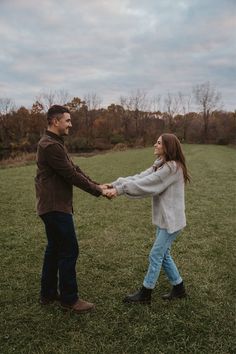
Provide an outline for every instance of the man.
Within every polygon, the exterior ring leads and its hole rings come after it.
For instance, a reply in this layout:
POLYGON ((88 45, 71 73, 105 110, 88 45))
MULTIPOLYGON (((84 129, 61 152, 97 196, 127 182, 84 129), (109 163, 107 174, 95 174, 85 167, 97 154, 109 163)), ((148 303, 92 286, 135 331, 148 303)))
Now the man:
POLYGON ((94 308, 94 304, 81 300, 78 296, 78 292, 75 267, 79 252, 72 215, 73 210, 72 203, 72 197, 73 185, 97 197, 101 195, 106 196, 107 192, 96 182, 92 181, 78 166, 75 166, 69 157, 64 146, 63 136, 69 135, 69 128, 72 128, 70 113, 68 109, 64 106, 54 105, 47 112, 48 127, 45 133, 38 143, 37 156, 37 174, 35 180, 37 207, 37 212, 43 221, 45 225, 46 234, 48 243, 46 248, 45 253, 42 271, 40 300, 41 304, 48 304, 58 300, 61 302, 62 307, 71 309, 77 313, 81 313, 89 311, 94 308), (58 276, 59 274, 59 281, 60 297, 57 290, 58 276))

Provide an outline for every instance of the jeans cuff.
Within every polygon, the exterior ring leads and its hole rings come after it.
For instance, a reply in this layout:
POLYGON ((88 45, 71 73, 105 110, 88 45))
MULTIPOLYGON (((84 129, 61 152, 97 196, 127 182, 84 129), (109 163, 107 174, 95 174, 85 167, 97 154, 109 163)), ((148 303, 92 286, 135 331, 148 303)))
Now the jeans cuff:
POLYGON ((152 289, 152 291, 155 287, 155 285, 151 285, 147 283, 144 281, 143 284, 144 287, 148 289, 152 289))
POLYGON ((180 276, 176 281, 170 281, 171 285, 175 286, 178 285, 183 282, 183 280, 180 276))

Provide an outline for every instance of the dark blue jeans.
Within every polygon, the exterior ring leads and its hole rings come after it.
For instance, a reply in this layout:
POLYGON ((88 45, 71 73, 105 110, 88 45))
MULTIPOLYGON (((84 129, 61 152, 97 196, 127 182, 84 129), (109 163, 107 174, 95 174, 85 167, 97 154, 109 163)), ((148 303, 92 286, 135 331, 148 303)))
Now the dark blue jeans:
POLYGON ((76 278, 76 262, 78 257, 79 251, 72 215, 61 212, 53 211, 40 216, 41 217, 45 225, 46 234, 48 242, 45 252, 41 280, 41 296, 49 298, 53 298, 57 294, 58 282, 58 275, 59 277, 59 286, 61 302, 69 304, 72 304, 76 302, 78 298, 78 290, 76 278))

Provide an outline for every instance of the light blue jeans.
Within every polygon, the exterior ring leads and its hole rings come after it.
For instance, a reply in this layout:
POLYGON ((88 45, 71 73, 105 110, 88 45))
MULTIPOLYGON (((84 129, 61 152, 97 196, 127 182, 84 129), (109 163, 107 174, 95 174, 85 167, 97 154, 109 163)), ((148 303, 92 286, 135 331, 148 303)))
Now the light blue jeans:
POLYGON ((149 257, 149 267, 146 275, 144 279, 143 286, 149 289, 154 289, 160 273, 162 266, 169 281, 173 285, 177 285, 181 283, 182 279, 176 266, 170 254, 171 245, 181 230, 177 231, 173 233, 169 234, 166 229, 157 228, 156 237, 155 241, 151 250, 149 257))

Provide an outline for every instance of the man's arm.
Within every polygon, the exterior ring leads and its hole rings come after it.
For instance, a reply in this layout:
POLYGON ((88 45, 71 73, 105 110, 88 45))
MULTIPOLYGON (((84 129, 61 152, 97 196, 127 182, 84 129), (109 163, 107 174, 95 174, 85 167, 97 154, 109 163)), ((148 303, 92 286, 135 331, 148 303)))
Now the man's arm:
POLYGON ((93 180, 81 170, 79 166, 75 165, 74 166, 77 172, 79 172, 81 174, 91 182, 97 185, 101 184, 93 180))
POLYGON ((76 168, 76 167, 70 160, 65 152, 64 148, 58 144, 52 144, 45 149, 45 153, 48 165, 52 168, 52 170, 63 178, 66 182, 79 188, 95 196, 100 196, 102 193, 102 189, 96 184, 89 179, 81 170, 76 168))

